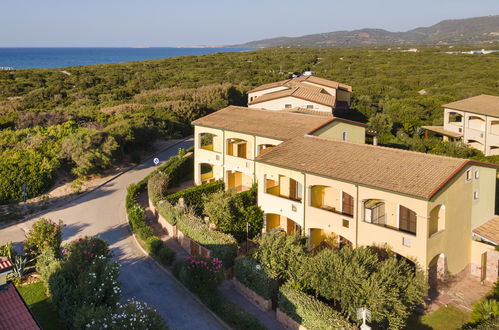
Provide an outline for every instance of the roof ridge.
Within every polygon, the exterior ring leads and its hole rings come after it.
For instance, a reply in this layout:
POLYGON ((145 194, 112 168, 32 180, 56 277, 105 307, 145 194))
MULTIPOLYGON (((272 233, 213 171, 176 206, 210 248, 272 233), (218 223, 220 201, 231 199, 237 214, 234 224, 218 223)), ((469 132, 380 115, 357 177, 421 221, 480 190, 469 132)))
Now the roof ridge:
MULTIPOLYGON (((384 146, 374 145, 341 140, 337 139, 333 139, 319 136, 309 135, 305 135, 306 138, 312 138, 330 141, 332 141, 350 144, 372 149, 381 149, 388 150, 401 153, 410 153, 414 154, 423 155, 426 157, 430 157, 444 159, 454 160, 458 161, 459 160, 463 162, 462 164, 472 162, 472 160, 465 158, 461 158, 453 157, 442 155, 426 153, 412 150, 403 149, 395 148, 384 146)), ((482 162, 486 164, 486 162, 482 162)))

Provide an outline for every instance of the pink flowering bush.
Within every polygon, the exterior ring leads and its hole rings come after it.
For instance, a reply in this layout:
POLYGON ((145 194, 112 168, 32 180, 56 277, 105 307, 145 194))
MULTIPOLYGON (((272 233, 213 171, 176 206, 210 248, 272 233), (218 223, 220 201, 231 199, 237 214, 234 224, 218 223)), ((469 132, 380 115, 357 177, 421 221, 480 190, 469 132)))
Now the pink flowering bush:
POLYGON ((58 257, 59 253, 62 240, 62 232, 63 224, 61 220, 57 223, 56 223, 49 219, 42 218, 33 224, 32 228, 26 235, 26 239, 24 247, 25 252, 31 255, 36 255, 40 253, 45 249, 51 249, 58 257))
POLYGON ((96 257, 104 256, 108 260, 111 256, 109 249, 108 243, 96 237, 92 237, 86 236, 87 237, 80 238, 65 245, 62 251, 62 253, 67 264, 73 268, 77 272, 84 270, 89 266, 96 257))
POLYGON ((182 266, 179 273, 179 277, 182 283, 183 283, 191 290, 199 294, 210 292, 213 292, 222 281, 223 279, 223 265, 221 260, 217 258, 200 258, 188 256, 184 258, 182 266))

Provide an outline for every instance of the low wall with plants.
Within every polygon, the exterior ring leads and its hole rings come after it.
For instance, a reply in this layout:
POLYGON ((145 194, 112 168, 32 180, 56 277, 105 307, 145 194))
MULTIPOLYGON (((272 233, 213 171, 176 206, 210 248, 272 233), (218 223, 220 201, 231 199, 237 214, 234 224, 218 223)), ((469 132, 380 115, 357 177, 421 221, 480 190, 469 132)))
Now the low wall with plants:
MULTIPOLYGON (((280 287, 278 297, 279 310, 294 321, 306 328, 311 329, 355 329, 357 328, 353 325, 338 312, 334 310, 329 306, 299 290, 293 288, 290 284, 280 287)), ((290 321, 281 318, 281 322, 286 324, 290 321)))
POLYGON ((272 300, 277 298, 278 286, 278 282, 270 277, 259 263, 249 256, 246 256, 235 260, 234 273, 236 281, 236 288, 244 294, 259 307, 264 310, 270 310, 272 306, 272 300))
POLYGON ((196 216, 192 209, 186 208, 179 205, 172 205, 166 201, 162 201, 157 204, 157 209, 161 223, 167 222, 170 226, 166 226, 166 230, 170 230, 172 233, 176 233, 176 237, 185 236, 211 251, 211 256, 222 260, 224 267, 227 268, 232 266, 237 255, 237 241, 230 235, 215 231, 210 229, 209 225, 204 222, 203 220, 196 216))
POLYGON ((203 196, 224 190, 225 186, 223 180, 214 182, 198 186, 186 189, 166 196, 166 200, 172 205, 176 205, 181 198, 183 198, 185 204, 192 208, 199 214, 203 207, 203 196))

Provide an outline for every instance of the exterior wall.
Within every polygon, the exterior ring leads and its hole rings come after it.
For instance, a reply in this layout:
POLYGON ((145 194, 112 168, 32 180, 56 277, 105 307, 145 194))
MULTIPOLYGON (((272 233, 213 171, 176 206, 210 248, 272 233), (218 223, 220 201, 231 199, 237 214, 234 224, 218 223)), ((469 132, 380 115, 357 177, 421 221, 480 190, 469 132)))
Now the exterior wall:
POLYGON ((302 197, 305 177, 302 173, 265 164, 260 163, 256 163, 256 176, 257 180, 260 184, 258 186, 258 204, 266 214, 270 213, 279 215, 288 218, 292 220, 303 228, 304 226, 304 197, 301 202, 292 200, 282 197, 273 195, 265 192, 265 180, 267 179, 277 181, 279 180, 279 176, 282 175, 295 180, 299 183, 298 194, 300 196, 300 189, 302 197))
POLYGON ((332 107, 327 106, 294 97, 289 96, 281 98, 267 101, 251 105, 249 107, 257 108, 261 108, 269 110, 281 110, 285 109, 285 104, 291 104, 291 108, 306 108, 307 105, 313 105, 315 111, 320 111, 330 113, 332 113, 332 107))
POLYGON ((499 261, 499 251, 495 251, 493 246, 487 244, 482 242, 476 241, 471 241, 471 274, 481 279, 492 283, 496 282, 498 277, 499 261))
POLYGON ((475 166, 470 169, 473 171, 473 179, 468 183, 472 185, 471 197, 472 203, 471 225, 472 229, 477 227, 489 220, 494 216, 495 212, 496 181, 496 170, 491 168, 479 167, 475 166), (473 192, 478 192, 478 198, 476 201, 473 196, 473 192), (475 178, 475 171, 478 171, 478 179, 475 178))
POLYGON ((359 212, 358 217, 358 232, 357 245, 381 245, 386 244, 395 252, 409 259, 415 259, 422 265, 427 265, 427 259, 426 253, 427 245, 427 201, 390 192, 359 186, 358 197, 356 201, 359 212), (398 227, 398 206, 401 205, 406 207, 415 212, 417 216, 416 235, 381 226, 364 221, 363 206, 363 202, 369 199, 380 199, 386 202, 385 212, 391 225, 395 224, 394 227, 398 227))
MULTIPOLYGON (((284 90, 289 88, 285 86, 278 86, 280 87, 276 87, 258 91, 256 92, 248 93, 248 103, 252 101, 251 100, 256 98, 262 95, 279 91, 284 90)), ((257 107, 255 106, 248 106, 251 107, 257 107)))
POLYGON ((342 140, 343 132, 347 132, 347 141, 361 143, 365 143, 366 128, 361 126, 351 124, 339 121, 333 121, 332 123, 314 132, 312 135, 324 137, 329 138, 342 140))
POLYGON ((337 100, 338 101, 340 101, 347 102, 349 106, 350 105, 351 99, 351 92, 346 91, 339 89, 338 89, 336 94, 337 100))
POLYGON ((216 179, 223 179, 223 158, 224 146, 223 137, 224 133, 222 130, 198 126, 194 126, 194 147, 195 145, 194 154, 194 180, 196 185, 200 185, 202 183, 201 174, 201 164, 206 163, 213 166, 213 174, 216 179), (201 133, 209 133, 217 136, 213 138, 213 150, 201 149, 201 133))
POLYGON ((311 202, 312 196, 311 188, 316 185, 321 185, 335 188, 333 189, 338 195, 333 202, 341 205, 342 198, 340 193, 343 191, 354 197, 354 203, 356 202, 357 194, 357 189, 354 184, 321 177, 316 175, 306 174, 306 180, 307 188, 305 194, 305 232, 307 233, 312 229, 322 229, 327 232, 333 232, 351 241, 355 247, 356 239, 357 224, 355 220, 357 217, 357 210, 354 206, 354 212, 353 217, 341 214, 341 206, 338 213, 336 213, 312 206, 311 202), (343 226, 343 220, 348 220, 348 228, 343 226))

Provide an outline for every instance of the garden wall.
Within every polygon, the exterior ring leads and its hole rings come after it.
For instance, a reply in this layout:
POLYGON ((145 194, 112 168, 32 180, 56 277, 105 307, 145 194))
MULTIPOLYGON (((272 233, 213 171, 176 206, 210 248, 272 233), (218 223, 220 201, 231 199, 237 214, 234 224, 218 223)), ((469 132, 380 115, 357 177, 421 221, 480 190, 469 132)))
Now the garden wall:
POLYGON ((481 242, 475 241, 471 241, 471 258, 470 271, 472 275, 478 277, 483 280, 493 283, 497 281, 498 276, 499 264, 499 251, 495 251, 493 246, 481 242))
POLYGON ((287 329, 298 330, 309 330, 295 321, 293 319, 283 312, 278 308, 277 307, 276 313, 276 317, 279 322, 284 325, 287 329))
POLYGON ((270 311, 272 308, 272 302, 271 300, 267 300, 262 297, 250 289, 240 282, 235 278, 233 278, 232 281, 237 291, 244 295, 244 296, 260 309, 263 311, 270 311))

